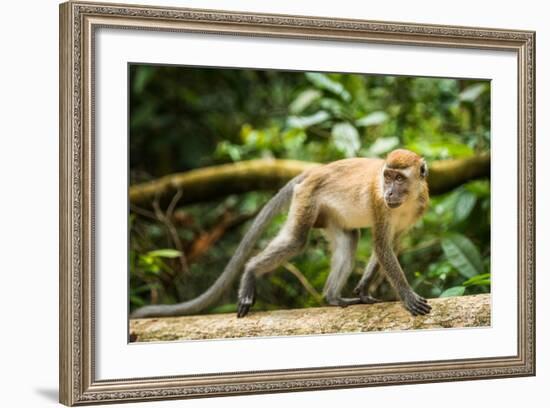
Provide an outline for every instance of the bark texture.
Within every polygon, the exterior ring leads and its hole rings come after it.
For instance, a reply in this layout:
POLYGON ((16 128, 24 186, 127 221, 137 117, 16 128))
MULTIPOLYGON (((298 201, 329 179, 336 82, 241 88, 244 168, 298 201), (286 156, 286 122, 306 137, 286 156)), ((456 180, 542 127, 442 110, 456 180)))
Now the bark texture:
POLYGON ((283 336, 399 330, 452 328, 489 326, 491 322, 491 298, 489 294, 433 299, 428 300, 433 309, 429 315, 413 317, 397 302, 389 302, 370 305, 357 305, 344 308, 336 307, 327 307, 261 312, 252 312, 244 318, 237 319, 234 313, 211 315, 137 319, 130 320, 130 339, 138 342, 230 338, 265 336, 283 336))
MULTIPOLYGON (((156 199, 165 204, 170 201, 177 192, 181 190, 181 197, 178 204, 187 204, 207 201, 232 194, 236 194, 259 190, 277 190, 293 177, 306 170, 320 164, 293 160, 273 159, 259 159, 197 169, 181 173, 171 174, 148 182, 130 186, 129 197, 131 204, 139 206, 148 207, 156 199)), ((445 160, 437 161, 430 164, 428 182, 431 194, 439 194, 449 191, 469 180, 490 176, 490 157, 486 154, 465 159, 445 160)))

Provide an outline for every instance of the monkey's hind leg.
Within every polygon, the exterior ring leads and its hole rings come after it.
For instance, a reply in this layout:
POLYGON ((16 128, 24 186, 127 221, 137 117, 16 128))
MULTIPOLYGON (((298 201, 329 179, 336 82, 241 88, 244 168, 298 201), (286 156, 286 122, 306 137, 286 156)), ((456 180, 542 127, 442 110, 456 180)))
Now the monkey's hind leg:
POLYGON ((309 228, 296 233, 289 233, 289 228, 284 228, 270 243, 264 250, 254 257, 246 264, 244 272, 241 279, 238 296, 238 302, 237 317, 244 317, 249 311, 255 302, 256 277, 271 272, 287 260, 301 252, 305 246, 309 228))
POLYGON ((363 274, 362 277, 353 292, 360 297, 361 303, 366 304, 378 303, 382 301, 368 294, 368 290, 373 278, 380 267, 377 259, 374 253, 371 256, 363 274))
POLYGON ((344 230, 335 226, 331 226, 326 230, 331 246, 332 255, 331 260, 331 270, 325 284, 324 294, 328 304, 331 305, 344 307, 350 305, 362 303, 360 298, 345 298, 341 297, 341 292, 353 269, 355 254, 359 237, 359 230, 344 230))

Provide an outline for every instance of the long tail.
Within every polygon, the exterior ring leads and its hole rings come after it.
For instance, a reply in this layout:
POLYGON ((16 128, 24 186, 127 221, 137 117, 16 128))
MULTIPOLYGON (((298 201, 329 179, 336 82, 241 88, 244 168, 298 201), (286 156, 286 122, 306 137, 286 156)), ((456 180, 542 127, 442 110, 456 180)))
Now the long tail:
POLYGON ((294 186, 302 181, 304 176, 301 174, 289 181, 262 209, 240 243, 233 256, 225 268, 223 272, 209 289, 199 296, 189 301, 171 305, 155 305, 145 306, 134 311, 131 315, 132 318, 152 317, 163 316, 176 316, 193 314, 201 311, 215 303, 237 277, 243 268, 251 253, 257 241, 272 219, 284 209, 292 197, 294 186))

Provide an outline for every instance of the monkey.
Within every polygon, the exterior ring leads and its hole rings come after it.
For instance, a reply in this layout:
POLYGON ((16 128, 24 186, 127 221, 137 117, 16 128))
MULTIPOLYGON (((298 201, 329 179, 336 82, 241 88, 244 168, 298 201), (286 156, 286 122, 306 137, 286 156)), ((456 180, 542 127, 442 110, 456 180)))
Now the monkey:
POLYGON ((369 285, 376 271, 382 271, 406 309, 414 316, 427 314, 432 310, 427 300, 415 293, 407 281, 395 252, 399 239, 426 211, 429 201, 429 194, 427 182, 428 168, 426 161, 419 155, 406 149, 398 149, 389 153, 385 160, 380 158, 347 158, 309 169, 289 181, 262 209, 245 235, 223 272, 209 289, 195 299, 172 305, 151 305, 137 309, 131 317, 173 316, 193 314, 213 305, 243 270, 238 291, 237 318, 246 316, 256 301, 256 280, 273 271, 280 265, 304 250, 311 228, 321 228, 328 239, 331 251, 331 263, 329 275, 324 286, 323 294, 328 305, 341 306, 376 303, 380 301, 368 294, 369 285), (342 297, 341 293, 352 271, 361 228, 371 228, 373 239, 373 251, 361 278, 354 291, 355 297, 342 297), (263 250, 249 259, 256 242, 271 220, 289 206, 287 219, 279 232, 263 250))

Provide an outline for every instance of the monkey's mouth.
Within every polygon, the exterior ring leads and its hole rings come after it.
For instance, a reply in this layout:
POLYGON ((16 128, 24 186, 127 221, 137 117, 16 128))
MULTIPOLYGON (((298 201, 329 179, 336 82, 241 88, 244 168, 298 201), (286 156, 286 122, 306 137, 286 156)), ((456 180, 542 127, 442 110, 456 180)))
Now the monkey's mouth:
POLYGON ((403 203, 400 201, 386 201, 386 203, 389 208, 394 209, 400 206, 403 203))

